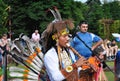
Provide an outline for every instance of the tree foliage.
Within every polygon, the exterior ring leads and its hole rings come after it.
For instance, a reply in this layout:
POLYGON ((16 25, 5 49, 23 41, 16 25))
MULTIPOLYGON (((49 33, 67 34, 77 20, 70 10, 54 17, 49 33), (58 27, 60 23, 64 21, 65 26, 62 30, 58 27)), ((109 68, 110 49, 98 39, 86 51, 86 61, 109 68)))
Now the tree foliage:
MULTIPOLYGON (((36 29, 38 29, 40 32, 41 33, 44 31, 50 21, 54 20, 54 18, 50 11, 48 11, 49 8, 54 9, 54 7, 57 7, 59 10, 61 14, 63 19, 73 19, 76 28, 80 20, 84 20, 82 19, 88 20, 89 24, 89 31, 90 31, 101 36, 101 37, 105 37, 103 36, 106 35, 101 32, 104 30, 102 23, 99 22, 100 20, 105 19, 111 19, 115 21, 119 21, 120 17, 119 13, 120 11, 120 7, 118 2, 116 1, 110 3, 102 4, 101 4, 100 0, 87 0, 87 2, 85 3, 77 2, 73 0, 4 0, 0 0, 1 1, 0 6, 0 13, 2 14, 0 18, 3 18, 1 19, 0 20, 0 24, 3 28, 5 23, 7 24, 6 27, 10 26, 9 25, 7 19, 11 20, 12 26, 11 24, 11 29, 15 34, 13 35, 17 38, 20 33, 24 33, 30 36, 31 36, 32 32, 36 29), (11 7, 11 11, 9 12, 7 11, 6 13, 5 9, 9 6, 11 7)), ((116 25, 112 25, 110 28, 119 29, 120 27, 117 25, 118 28, 116 28, 116 25)), ((112 32, 114 31, 110 29, 110 32, 112 32)), ((120 33, 120 31, 115 31, 119 33, 120 33)))
POLYGON ((12 8, 10 14, 12 22, 12 26, 11 26, 13 31, 15 32, 15 36, 16 36, 22 32, 23 33, 27 33, 25 34, 31 35, 32 32, 36 29, 38 29, 40 32, 41 34, 43 31, 48 26, 46 25, 54 19, 52 15, 48 10, 49 8, 53 9, 56 6, 59 10, 61 14, 63 19, 68 19, 70 18, 78 22, 79 21, 82 19, 84 19, 83 12, 86 8, 85 8, 84 4, 77 2, 72 1, 74 0, 8 0, 10 1, 6 1, 4 2, 8 3, 11 7, 12 8))
POLYGON ((0 1, 0 31, 1 29, 0 34, 1 36, 2 34, 7 32, 6 23, 7 25, 8 17, 8 11, 7 13, 9 6, 6 5, 8 4, 6 4, 1 0, 0 1))
POLYGON ((120 14, 119 16, 120 12, 120 2, 116 1, 113 2, 108 4, 110 4, 110 11, 112 18, 112 19, 117 20, 119 20, 120 18, 120 14))
POLYGON ((86 2, 89 7, 89 8, 86 15, 85 16, 89 23, 89 27, 90 31, 95 33, 98 34, 98 30, 99 32, 98 27, 98 22, 101 18, 102 20, 103 14, 103 10, 101 6, 100 0, 89 0, 86 2))

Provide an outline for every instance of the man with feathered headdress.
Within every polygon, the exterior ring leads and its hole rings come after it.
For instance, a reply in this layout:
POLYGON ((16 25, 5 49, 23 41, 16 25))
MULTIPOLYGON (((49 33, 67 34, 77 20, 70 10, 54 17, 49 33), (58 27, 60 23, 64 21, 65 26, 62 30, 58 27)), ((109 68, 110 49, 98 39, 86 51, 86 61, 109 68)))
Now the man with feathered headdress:
MULTIPOLYGON (((53 81, 61 81, 65 80, 70 81, 78 81, 78 70, 82 69, 79 67, 84 63, 86 62, 84 58, 80 58, 77 62, 75 59, 74 53, 67 47, 67 45, 69 42, 69 32, 68 27, 72 27, 75 25, 69 20, 61 20, 61 18, 59 18, 49 24, 43 35, 45 36, 43 36, 45 40, 44 41, 45 50, 44 63, 50 80, 53 81)), ((56 14, 58 14, 57 12, 59 11, 55 10, 56 12, 56 14)))

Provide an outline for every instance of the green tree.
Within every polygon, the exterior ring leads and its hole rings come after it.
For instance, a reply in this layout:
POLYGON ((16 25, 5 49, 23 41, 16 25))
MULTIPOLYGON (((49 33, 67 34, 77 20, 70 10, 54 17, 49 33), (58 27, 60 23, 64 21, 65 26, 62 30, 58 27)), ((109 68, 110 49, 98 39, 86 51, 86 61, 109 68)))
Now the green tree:
POLYGON ((112 39, 113 37, 112 38, 112 33, 120 33, 119 29, 120 29, 119 23, 120 24, 119 20, 120 18, 119 14, 120 10, 120 6, 118 1, 113 1, 115 2, 106 3, 102 5, 104 16, 103 14, 103 19, 100 19, 99 26, 98 31, 99 29, 99 34, 104 38, 108 37, 108 39, 112 39), (109 25, 109 28, 107 24, 106 26, 104 21, 104 25, 103 22, 100 22, 103 20, 113 20, 114 22, 109 25), (102 32, 103 30, 104 32, 105 33, 102 32))
POLYGON ((115 1, 111 3, 109 3, 110 5, 110 12, 112 16, 112 19, 117 20, 119 20, 120 18, 120 14, 119 16, 120 12, 120 2, 119 1, 115 1))
POLYGON ((102 6, 100 2, 100 0, 89 0, 86 2, 89 8, 88 11, 87 10, 85 17, 87 21, 88 19, 89 25, 89 30, 94 33, 96 34, 100 34, 97 32, 99 32, 98 28, 99 24, 98 26, 98 20, 102 19, 103 15, 103 11, 102 6))
POLYGON ((112 16, 110 10, 110 3, 106 3, 102 5, 104 16, 103 14, 103 18, 108 19, 112 19, 112 16))
POLYGON ((10 4, 11 8, 11 12, 10 16, 11 16, 12 23, 11 27, 12 29, 15 33, 15 37, 19 35, 21 33, 25 33, 29 35, 30 36, 35 29, 38 29, 40 32, 41 34, 48 24, 50 22, 54 19, 52 15, 48 10, 49 8, 53 9, 56 6, 59 10, 61 14, 63 19, 70 18, 76 21, 75 22, 75 23, 80 20, 84 18, 83 15, 83 11, 84 11, 86 7, 81 3, 74 2, 73 0, 4 0, 5 3, 10 4))
POLYGON ((0 35, 4 33, 7 33, 7 26, 6 28, 7 24, 6 26, 8 19, 8 8, 10 8, 6 5, 8 4, 6 4, 1 0, 0 1, 0 15, 1 13, 0 18, 0 35))

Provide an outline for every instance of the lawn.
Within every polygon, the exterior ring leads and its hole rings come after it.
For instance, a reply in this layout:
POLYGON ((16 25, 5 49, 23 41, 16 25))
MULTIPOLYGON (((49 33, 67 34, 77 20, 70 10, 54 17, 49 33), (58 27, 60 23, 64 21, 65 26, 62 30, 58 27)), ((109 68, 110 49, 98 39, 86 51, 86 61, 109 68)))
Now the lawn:
MULTIPOLYGON (((108 81, 114 81, 114 74, 110 71, 105 71, 105 73, 108 79, 108 81)), ((113 67, 114 67, 114 62, 106 62, 108 66, 113 67)))
MULTIPOLYGON (((114 74, 113 73, 109 71, 105 71, 105 73, 108 79, 108 81, 114 81, 114 74)), ((114 66, 114 62, 106 62, 108 66, 113 67, 114 66)), ((2 70, 0 68, 0 76, 2 74, 2 70)), ((9 79, 9 76, 8 77, 9 79)))
POLYGON ((0 67, 0 76, 2 73, 2 69, 0 67))

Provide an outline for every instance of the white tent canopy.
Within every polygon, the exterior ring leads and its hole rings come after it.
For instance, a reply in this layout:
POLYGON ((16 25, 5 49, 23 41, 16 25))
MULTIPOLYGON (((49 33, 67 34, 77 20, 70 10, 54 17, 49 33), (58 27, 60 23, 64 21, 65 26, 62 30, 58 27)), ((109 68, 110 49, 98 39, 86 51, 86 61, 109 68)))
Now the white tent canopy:
POLYGON ((120 38, 120 34, 116 33, 112 33, 113 37, 115 37, 120 38))

